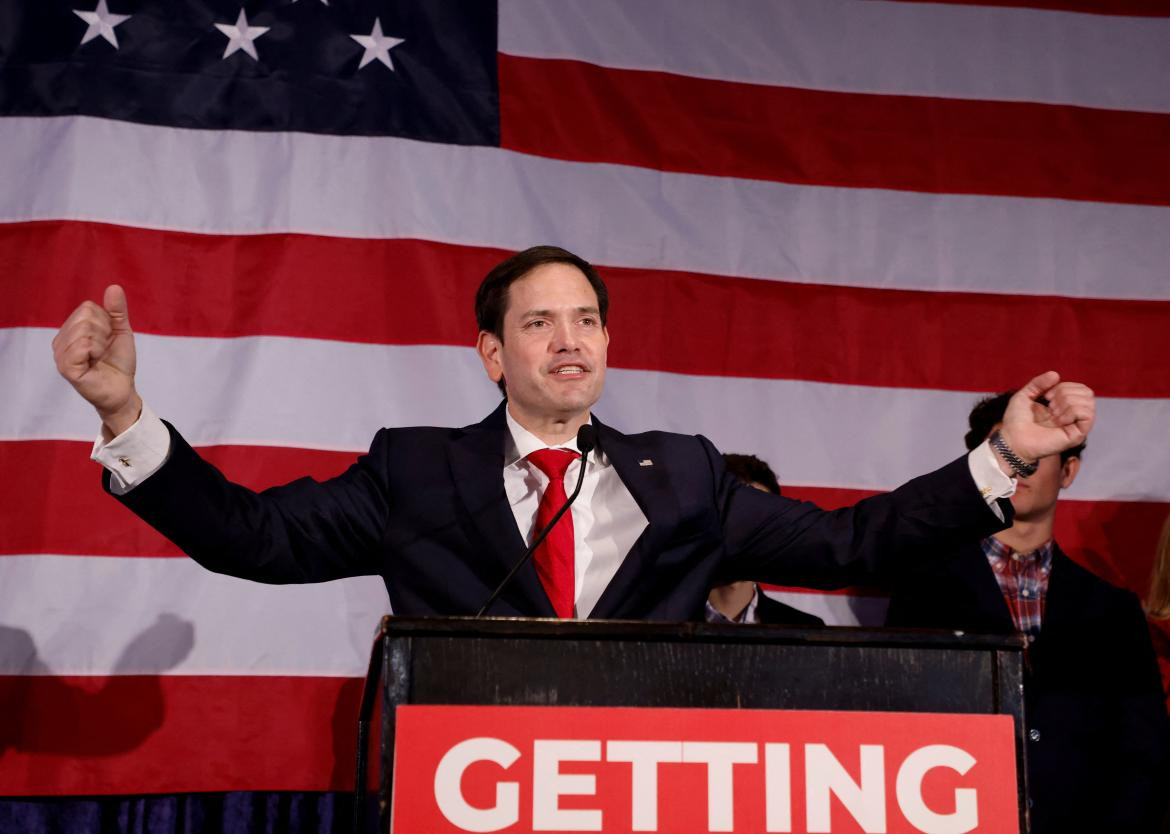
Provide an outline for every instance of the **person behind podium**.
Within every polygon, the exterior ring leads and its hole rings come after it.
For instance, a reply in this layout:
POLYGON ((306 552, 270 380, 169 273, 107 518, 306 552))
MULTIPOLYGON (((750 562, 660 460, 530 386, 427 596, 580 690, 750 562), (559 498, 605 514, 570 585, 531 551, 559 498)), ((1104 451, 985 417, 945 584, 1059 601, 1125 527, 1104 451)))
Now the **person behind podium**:
MULTIPOLYGON (((710 623, 799 625, 807 627, 824 626, 821 618, 784 604, 766 595, 755 581, 739 580, 714 586, 709 593, 704 612, 705 620, 710 623)), ((723 453, 723 459, 728 473, 750 487, 775 495, 782 495, 778 478, 767 462, 753 454, 723 453)))
MULTIPOLYGON (((1066 556, 1053 536, 1059 493, 1073 484, 1082 466, 1083 443, 1037 460, 1034 470, 1019 480, 1013 499, 1014 525, 980 542, 967 542, 946 558, 906 560, 904 572, 892 589, 887 625, 944 628, 973 632, 1022 633, 1027 641, 1024 675, 1027 766, 1033 832, 1096 831, 1153 832, 1170 802, 1170 733, 1154 654, 1140 602, 1133 593, 1109 584, 1066 556)), ((1014 394, 1010 391, 979 401, 970 413, 966 445, 971 448, 996 435, 1014 394)))
MULTIPOLYGON (((52 343, 57 369, 98 412, 102 429, 93 456, 104 464, 104 486, 128 507, 209 570, 263 582, 300 584, 365 574, 383 577, 394 611, 401 615, 466 615, 478 611, 516 562, 581 471, 577 432, 590 424, 598 447, 589 453, 580 495, 532 558, 503 589, 488 614, 698 621, 715 575, 819 588, 872 583, 901 555, 980 539, 1010 523, 1011 466, 986 446, 893 491, 832 512, 746 487, 726 472, 720 455, 706 438, 656 431, 627 436, 606 425, 591 412, 603 389, 609 340, 607 289, 594 267, 566 250, 541 245, 511 256, 490 271, 476 292, 477 352, 487 376, 506 390, 504 402, 480 423, 459 428, 382 428, 365 454, 343 474, 322 483, 307 478, 258 493, 232 483, 194 451, 175 428, 157 418, 135 389, 135 348, 125 293, 116 284, 107 288, 101 304, 85 301, 69 316, 52 343)), ((1094 420, 1094 396, 1088 388, 1047 371, 1027 383, 1008 409, 1002 434, 1018 459, 1033 460, 1082 442, 1094 420), (1054 405, 1040 420, 1029 403, 1043 393, 1054 405)), ((680 339, 701 322, 678 324, 680 339)))

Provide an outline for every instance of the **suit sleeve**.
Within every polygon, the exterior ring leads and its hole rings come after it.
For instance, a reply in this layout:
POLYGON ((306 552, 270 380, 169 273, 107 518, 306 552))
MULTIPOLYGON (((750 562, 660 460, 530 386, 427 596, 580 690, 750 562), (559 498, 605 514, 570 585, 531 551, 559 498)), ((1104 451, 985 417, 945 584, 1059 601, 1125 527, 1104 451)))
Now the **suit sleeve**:
MULTIPOLYGON (((322 483, 306 477, 259 493, 229 481, 219 470, 199 456, 169 423, 172 446, 169 460, 148 479, 117 499, 206 568, 216 572, 268 583, 301 583, 378 573, 376 554, 385 529, 389 503, 381 459, 385 457, 384 431, 375 438, 371 450, 341 475, 322 483)), ((109 472, 102 479, 109 492, 109 472)))
POLYGON ((742 485, 724 470, 721 456, 707 440, 701 438, 711 464, 727 549, 723 572, 736 578, 820 588, 881 583, 903 560, 942 555, 1012 524, 1011 502, 999 501, 1005 520, 998 518, 979 493, 964 456, 934 472, 915 478, 893 491, 867 498, 848 508, 826 511, 810 503, 772 495, 742 485))

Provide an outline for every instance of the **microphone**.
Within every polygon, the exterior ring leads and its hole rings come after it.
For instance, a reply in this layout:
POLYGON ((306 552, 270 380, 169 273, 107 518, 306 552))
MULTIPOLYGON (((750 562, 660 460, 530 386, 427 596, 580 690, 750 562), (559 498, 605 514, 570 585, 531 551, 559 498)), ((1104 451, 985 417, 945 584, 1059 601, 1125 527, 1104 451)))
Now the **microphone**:
MULTIPOLYGON (((585 424, 580 427, 577 435, 576 442, 583 461, 585 460, 585 456, 596 447, 596 431, 592 424, 585 424)), ((577 494, 575 490, 574 496, 577 494)))
POLYGON ((581 457, 581 464, 578 478, 574 490, 550 521, 533 540, 521 559, 517 561, 502 581, 476 613, 476 617, 482 616, 509 583, 517 572, 529 561, 537 548, 573 503, 582 488, 588 455, 596 446, 596 431, 592 425, 586 424, 579 428, 576 441, 581 457))

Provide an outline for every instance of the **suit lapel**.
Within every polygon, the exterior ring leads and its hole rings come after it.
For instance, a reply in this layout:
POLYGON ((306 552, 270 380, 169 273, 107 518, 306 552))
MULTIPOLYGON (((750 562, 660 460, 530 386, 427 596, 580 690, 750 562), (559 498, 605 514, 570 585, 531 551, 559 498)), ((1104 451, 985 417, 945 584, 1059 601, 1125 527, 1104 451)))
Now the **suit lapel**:
MULTIPOLYGON (((466 429, 464 434, 450 445, 450 459, 455 488, 466 514, 482 541, 481 557, 488 567, 483 572, 485 584, 493 589, 524 554, 526 544, 518 528, 504 488, 503 471, 507 426, 504 414, 505 404, 501 405, 482 422, 466 429)), ((554 617, 555 613, 530 559, 503 592, 500 599, 506 600, 519 612, 536 616, 554 617)))
POLYGON ((1054 543, 1054 549, 1041 629, 1037 644, 1046 643, 1045 635, 1060 634, 1066 629, 1087 620, 1092 608, 1091 596, 1085 593, 1085 586, 1077 566, 1054 543))
POLYGON ((997 581, 989 561, 980 544, 976 543, 965 552, 962 558, 953 560, 954 570, 959 577, 960 587, 970 588, 975 611, 981 612, 979 620, 985 620, 988 630, 1010 632, 1016 630, 1010 610, 997 581))
POLYGON ((593 420, 601 448, 646 518, 648 523, 590 613, 589 618, 611 618, 624 616, 622 609, 640 596, 638 589, 644 586, 658 556, 663 550, 678 522, 678 501, 665 466, 660 461, 645 465, 645 449, 632 442, 628 437, 604 425, 594 416, 593 420))

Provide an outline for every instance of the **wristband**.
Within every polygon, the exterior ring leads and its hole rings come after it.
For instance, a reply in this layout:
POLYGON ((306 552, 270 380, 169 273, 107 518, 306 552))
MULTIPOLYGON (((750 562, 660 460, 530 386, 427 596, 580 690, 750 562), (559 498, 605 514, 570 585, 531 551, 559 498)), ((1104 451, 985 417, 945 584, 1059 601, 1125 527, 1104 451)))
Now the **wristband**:
POLYGON ((998 429, 992 433, 989 439, 990 444, 1009 465, 1015 474, 1020 477, 1026 478, 1037 472, 1038 462, 1028 463, 1013 452, 1001 435, 998 429))

